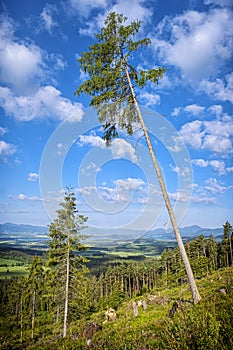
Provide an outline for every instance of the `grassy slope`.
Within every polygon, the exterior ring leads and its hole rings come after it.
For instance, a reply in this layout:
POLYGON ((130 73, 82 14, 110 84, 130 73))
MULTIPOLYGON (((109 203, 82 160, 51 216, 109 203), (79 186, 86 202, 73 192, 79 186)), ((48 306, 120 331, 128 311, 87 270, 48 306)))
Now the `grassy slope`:
MULTIPOLYGON (((182 309, 176 312, 174 316, 168 318, 168 312, 171 308, 174 302, 181 298, 188 301, 191 297, 190 291, 188 286, 183 286, 179 288, 173 288, 165 290, 155 290, 153 293, 156 297, 155 301, 148 304, 147 310, 139 309, 139 314, 137 318, 134 317, 132 309, 132 301, 125 302, 117 311, 117 320, 103 324, 104 318, 104 310, 97 314, 93 314, 92 321, 98 322, 102 326, 102 330, 98 331, 93 337, 89 346, 86 345, 85 330, 86 326, 84 323, 71 325, 72 333, 76 332, 79 333, 79 338, 74 340, 72 339, 60 340, 51 343, 44 341, 36 346, 28 347, 28 349, 94 349, 124 350, 181 349, 193 350, 200 349, 206 350, 209 349, 229 349, 233 348, 233 267, 215 271, 212 275, 197 281, 202 300, 200 304, 194 306, 189 302, 182 304, 182 309), (227 287, 228 295, 223 295, 218 291, 223 287, 227 287)), ((139 298, 146 299, 146 295, 139 298)))
MULTIPOLYGON (((177 338, 184 338, 183 329, 185 323, 188 332, 195 332, 195 329, 199 327, 200 333, 205 332, 207 337, 214 337, 218 327, 218 322, 207 321, 212 317, 212 312, 215 313, 216 309, 223 299, 229 299, 231 310, 227 308, 233 317, 233 303, 232 299, 233 289, 233 269, 227 269, 217 272, 209 277, 198 281, 198 286, 203 299, 199 306, 195 307, 190 303, 183 303, 181 308, 174 317, 174 319, 167 317, 169 311, 175 301, 181 299, 190 300, 190 292, 188 286, 155 292, 158 302, 150 303, 146 311, 140 310, 137 318, 135 318, 129 304, 125 304, 118 312, 118 320, 112 324, 105 325, 101 332, 95 335, 91 349, 99 349, 103 348, 110 349, 155 349, 159 348, 164 349, 191 349, 190 343, 186 345, 184 339, 177 342, 177 338), (225 286, 230 293, 225 297, 219 293, 219 289, 225 286), (182 326, 176 329, 173 323, 173 320, 182 326), (201 319, 199 321, 197 314, 202 313, 201 319), (193 328, 188 322, 193 321, 193 328), (169 327, 174 330, 168 332, 169 327)), ((208 349, 203 339, 203 347, 194 345, 194 349, 208 349)), ((209 348, 218 349, 216 340, 209 348)), ((233 339, 231 344, 233 347, 233 339)))

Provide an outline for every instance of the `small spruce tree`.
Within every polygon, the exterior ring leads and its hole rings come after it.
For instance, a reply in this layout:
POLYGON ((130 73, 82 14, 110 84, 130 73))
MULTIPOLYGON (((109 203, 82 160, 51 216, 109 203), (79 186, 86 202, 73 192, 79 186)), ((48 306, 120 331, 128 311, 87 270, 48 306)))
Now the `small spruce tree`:
MULTIPOLYGON (((87 249, 82 245, 81 240, 87 237, 80 232, 86 228, 85 224, 88 218, 78 213, 76 203, 76 199, 72 190, 68 188, 64 196, 64 201, 60 204, 60 208, 57 212, 57 218, 49 225, 49 239, 48 243, 49 247, 48 256, 48 265, 51 270, 51 275, 54 281, 54 285, 58 290, 64 304, 63 331, 63 337, 66 337, 67 333, 68 318, 69 306, 72 300, 69 298, 71 297, 72 277, 77 275, 77 268, 85 263, 86 259, 77 252, 87 249)), ((60 310, 60 305, 58 305, 58 310, 60 310)))

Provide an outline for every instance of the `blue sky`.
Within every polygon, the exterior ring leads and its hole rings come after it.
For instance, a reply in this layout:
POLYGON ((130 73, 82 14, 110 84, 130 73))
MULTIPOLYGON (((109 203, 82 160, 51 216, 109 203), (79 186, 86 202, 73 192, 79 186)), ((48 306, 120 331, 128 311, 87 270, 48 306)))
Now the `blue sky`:
POLYGON ((80 70, 77 59, 95 40, 94 35, 102 25, 109 11, 115 11, 128 17, 129 21, 138 19, 143 21, 139 36, 151 38, 151 46, 138 52, 133 62, 136 67, 147 69, 164 65, 168 70, 158 85, 149 84, 142 90, 136 92, 165 180, 180 227, 196 224, 205 227, 220 227, 228 220, 232 223, 232 178, 233 174, 232 153, 233 122, 232 118, 233 88, 232 56, 233 48, 233 13, 230 0, 173 0, 139 0, 104 0, 22 1, 9 0, 1 2, 0 69, 0 167, 1 176, 0 195, 0 222, 24 223, 42 225, 51 223, 62 197, 62 189, 71 185, 76 192, 80 212, 89 217, 88 223, 90 227, 141 229, 145 231, 155 227, 169 228, 169 221, 161 196, 158 184, 140 128, 131 139, 123 133, 119 139, 114 140, 110 148, 106 148, 102 138, 102 130, 95 112, 88 107, 89 100, 87 96, 74 97, 74 92, 86 77, 80 70))

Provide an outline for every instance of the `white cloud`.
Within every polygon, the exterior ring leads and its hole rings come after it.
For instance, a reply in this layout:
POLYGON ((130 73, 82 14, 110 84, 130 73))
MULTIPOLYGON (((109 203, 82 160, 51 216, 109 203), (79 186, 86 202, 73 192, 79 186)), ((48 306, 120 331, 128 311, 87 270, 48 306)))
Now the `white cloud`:
POLYGON ((106 16, 111 12, 121 13, 128 18, 127 24, 135 20, 139 20, 145 22, 149 22, 152 15, 152 11, 145 5, 146 1, 144 0, 131 0, 130 2, 123 0, 117 0, 113 6, 110 1, 104 0, 86 0, 82 1, 76 0, 68 0, 72 3, 72 7, 82 15, 80 16, 86 17, 90 16, 92 10, 95 9, 102 10, 102 12, 98 14, 90 20, 85 28, 81 28, 79 32, 80 34, 85 35, 93 36, 93 34, 97 32, 99 28, 103 27, 106 16))
POLYGON ((181 112, 186 112, 192 115, 196 116, 202 113, 205 109, 205 107, 197 105, 198 104, 191 104, 193 105, 188 105, 184 107, 175 107, 171 115, 176 117, 177 116, 181 114, 181 112))
POLYGON ((212 113, 216 115, 218 117, 222 114, 223 108, 221 105, 213 105, 209 107, 208 110, 212 113))
POLYGON ((184 190, 179 190, 181 191, 177 191, 174 193, 169 193, 169 197, 172 201, 173 200, 180 202, 190 202, 190 193, 184 190))
POLYGON ((77 145, 80 147, 87 145, 91 145, 93 147, 101 147, 101 148, 105 147, 105 143, 103 139, 100 137, 93 134, 91 135, 80 135, 79 140, 78 139, 77 145))
POLYGON ((45 30, 47 30, 51 35, 53 30, 53 29, 57 27, 58 25, 58 23, 54 20, 53 15, 57 12, 55 4, 54 6, 50 4, 46 4, 46 6, 44 7, 40 16, 41 18, 42 24, 45 30))
POLYGON ((18 88, 22 87, 27 85, 28 81, 36 76, 42 76, 42 70, 41 70, 43 62, 41 49, 37 46, 31 43, 26 44, 22 42, 17 42, 13 37, 14 29, 12 20, 11 21, 6 17, 2 19, 0 31, 0 77, 2 82, 18 88))
POLYGON ((152 40, 154 48, 158 53, 164 64, 169 64, 178 67, 186 78, 196 81, 202 78, 208 77, 212 75, 216 75, 221 67, 230 61, 232 53, 232 39, 233 29, 232 24, 233 16, 231 10, 219 8, 217 9, 211 9, 207 12, 188 11, 174 17, 166 17, 161 21, 157 27, 157 31, 152 40), (167 39, 163 40, 165 36, 167 39))
POLYGON ((140 190, 145 186, 145 182, 142 179, 138 178, 130 178, 126 179, 119 179, 115 181, 114 182, 115 186, 116 184, 116 189, 119 191, 125 191, 140 190))
POLYGON ((228 174, 232 172, 232 168, 230 167, 226 167, 224 161, 214 160, 207 161, 202 159, 195 159, 191 161, 193 162, 192 163, 197 166, 203 168, 210 166, 214 172, 216 172, 219 176, 228 174))
POLYGON ((187 105, 184 109, 184 111, 194 115, 198 115, 205 110, 205 107, 197 105, 198 104, 194 104, 190 105, 187 105))
POLYGON ((15 119, 22 121, 30 121, 36 119, 41 119, 50 118, 54 119, 63 120, 69 118, 70 121, 80 121, 82 117, 83 113, 82 106, 80 103, 73 103, 68 99, 61 96, 61 92, 55 88, 51 86, 45 86, 40 88, 33 94, 25 96, 15 96, 9 88, 4 87, 0 87, 0 100, 2 107, 7 115, 13 115, 15 119))
MULTIPOLYGON (((138 161, 137 156, 135 150, 130 143, 123 139, 113 139, 109 148, 111 150, 113 158, 115 159, 122 158, 127 158, 136 163, 138 161)), ((106 145, 105 141, 100 137, 92 134, 93 135, 81 135, 78 140, 77 145, 80 147, 87 145, 91 145, 93 147, 99 147, 105 149, 106 145)))
POLYGON ((144 5, 147 2, 143 0, 134 0, 128 1, 122 0, 118 0, 115 5, 111 8, 111 11, 115 11, 117 13, 123 13, 127 18, 128 16, 128 21, 131 22, 134 20, 139 20, 144 22, 148 22, 152 16, 152 12, 149 8, 144 5))
POLYGON ((81 0, 83 1, 77 0, 68 0, 68 2, 71 6, 73 10, 79 14, 81 16, 86 18, 89 17, 90 14, 92 10, 97 9, 104 9, 107 7, 108 3, 108 1, 106 0, 81 0))
POLYGON ((7 128, 1 127, 0 128, 0 136, 4 136, 9 130, 7 128))
POLYGON ((230 153, 228 152, 232 152, 232 147, 230 139, 227 138, 223 136, 223 137, 215 135, 206 135, 202 146, 203 149, 206 149, 215 153, 221 153, 224 155, 230 153))
POLYGON ((192 163, 197 166, 202 168, 206 168, 209 164, 209 161, 206 161, 202 159, 196 159, 192 160, 192 163))
POLYGON ((177 117, 180 113, 182 109, 182 107, 175 107, 172 113, 171 112, 171 116, 177 117))
POLYGON ((230 155, 232 152, 232 141, 231 141, 233 133, 233 119, 229 116, 222 116, 224 117, 209 121, 201 121, 197 120, 183 125, 180 130, 180 135, 186 143, 190 145, 196 149, 205 149, 219 155, 224 157, 230 155))
POLYGON ((227 6, 232 7, 232 0, 204 0, 204 4, 209 5, 215 5, 223 7, 227 6))
POLYGON ((195 194, 192 198, 192 202, 195 203, 200 203, 211 204, 215 204, 216 202, 216 198, 214 197, 210 197, 206 195, 200 196, 196 196, 195 194))
MULTIPOLYGON (((0 25, 0 78, 3 83, 9 85, 14 93, 20 94, 29 93, 42 82, 55 81, 53 77, 52 77, 57 70, 63 70, 66 64, 62 55, 60 54, 50 54, 33 43, 28 40, 19 40, 14 34, 16 26, 12 20, 5 15, 0 17, 1 22, 0 25)), ((49 4, 47 8, 51 8, 49 4)))
POLYGON ((198 90, 206 93, 211 97, 217 99, 221 101, 228 101, 232 103, 233 103, 233 73, 229 73, 224 79, 217 78, 219 79, 213 80, 202 80, 198 86, 198 90))
POLYGON ((116 139, 112 141, 111 149, 112 151, 113 158, 129 158, 132 162, 137 163, 138 159, 135 150, 130 143, 125 140, 121 139, 116 139))
POLYGON ((146 106, 151 106, 160 104, 160 95, 153 93, 144 92, 140 94, 140 98, 144 100, 145 100, 146 104, 146 106))
POLYGON ((92 194, 94 192, 96 192, 97 188, 94 186, 84 186, 86 187, 78 188, 77 189, 77 193, 82 195, 84 196, 88 196, 92 194))
POLYGON ((188 167, 181 168, 177 166, 172 166, 174 165, 170 164, 170 169, 171 167, 172 171, 176 173, 180 176, 187 177, 185 176, 190 176, 190 168, 188 167))
POLYGON ((179 133, 181 137, 182 137, 184 142, 190 144, 193 148, 198 149, 201 147, 202 143, 203 131, 201 131, 202 127, 202 122, 198 120, 188 123, 184 124, 181 128, 180 132, 179 133))
MULTIPOLYGON (((113 187, 109 187, 105 185, 94 187, 96 186, 87 186, 77 189, 78 193, 84 196, 92 196, 93 192, 97 193, 103 200, 108 201, 120 203, 120 202, 124 202, 133 201, 139 204, 146 204, 148 197, 147 185, 142 179, 138 178, 128 178, 126 179, 118 179, 113 182, 113 187), (137 197, 132 200, 132 191, 137 191, 137 197)), ((157 194, 155 190, 154 185, 150 185, 150 190, 157 194)))
POLYGON ((232 188, 232 186, 228 186, 228 187, 223 186, 222 183, 218 182, 217 179, 213 178, 209 178, 209 179, 205 181, 206 187, 205 185, 205 189, 212 193, 217 194, 221 194, 225 192, 227 190, 231 188, 232 188))
POLYGON ((34 173, 30 172, 28 175, 27 180, 31 182, 35 182, 39 177, 40 176, 36 173, 34 173))
POLYGON ((90 176, 90 175, 92 172, 97 173, 101 171, 101 167, 100 169, 94 162, 90 162, 90 164, 84 168, 81 169, 81 173, 86 176, 90 176))
POLYGON ((62 155, 66 153, 68 146, 67 144, 58 143, 56 146, 57 147, 57 151, 58 155, 62 155))
POLYGON ((10 195, 8 196, 12 199, 14 199, 22 201, 41 201, 42 199, 41 197, 35 196, 30 196, 20 193, 20 194, 16 196, 14 195, 10 195))
POLYGON ((0 141, 0 158, 1 156, 4 160, 8 157, 11 156, 15 153, 17 149, 15 145, 8 143, 4 141, 0 141))
POLYGON ((225 167, 225 163, 222 161, 215 160, 211 160, 210 162, 209 160, 209 163, 213 170, 220 175, 224 175, 226 171, 225 167))

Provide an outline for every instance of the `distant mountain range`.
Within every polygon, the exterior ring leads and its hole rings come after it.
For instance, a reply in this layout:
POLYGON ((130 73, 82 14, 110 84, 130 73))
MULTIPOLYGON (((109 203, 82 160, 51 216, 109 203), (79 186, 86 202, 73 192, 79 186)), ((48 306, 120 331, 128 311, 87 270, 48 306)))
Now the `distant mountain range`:
MULTIPOLYGON (((175 240, 175 237, 173 231, 169 231, 162 228, 155 229, 147 232, 136 230, 131 230, 122 228, 118 229, 94 228, 90 227, 87 232, 90 236, 89 240, 93 242, 94 240, 100 242, 105 242, 105 243, 109 241, 113 242, 126 241, 138 239, 150 239, 163 241, 164 240, 175 240)), ((23 241, 46 242, 47 238, 48 231, 48 227, 44 226, 36 226, 24 224, 16 224, 7 222, 3 224, 0 224, 0 242, 9 241, 7 240, 21 242, 23 241)), ((206 237, 209 237, 211 233, 216 239, 220 239, 223 233, 223 228, 203 228, 196 225, 180 228, 180 233, 185 242, 188 237, 192 238, 196 237, 202 234, 206 237)))
POLYGON ((0 224, 0 234, 17 233, 32 233, 39 234, 37 233, 43 234, 47 234, 48 230, 48 227, 44 226, 36 226, 24 224, 16 224, 8 222, 7 222, 3 224, 0 224))

